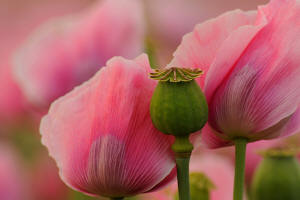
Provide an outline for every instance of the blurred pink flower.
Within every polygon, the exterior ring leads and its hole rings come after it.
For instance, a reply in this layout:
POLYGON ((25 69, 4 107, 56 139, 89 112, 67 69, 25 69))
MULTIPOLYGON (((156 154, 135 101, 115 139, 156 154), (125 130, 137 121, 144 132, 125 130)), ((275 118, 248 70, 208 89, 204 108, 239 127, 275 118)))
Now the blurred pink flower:
MULTIPOLYGON (((201 155, 197 155, 193 154, 191 159, 190 168, 190 173, 196 172, 203 173, 212 181, 215 186, 215 188, 211 190, 210 199, 213 200, 232 200, 233 196, 232 194, 233 188, 234 174, 234 170, 233 166, 230 161, 222 157, 215 154, 209 153, 201 155)), ((163 200, 174 200, 177 193, 177 182, 172 182, 174 183, 160 191, 147 194, 141 197, 141 199, 150 200, 148 199, 163 200)))
MULTIPOLYGON (((0 91, 1 89, 0 98, 0 126, 4 125, 13 121, 17 118, 18 118, 23 114, 24 110, 23 101, 23 97, 19 88, 12 78, 12 75, 9 67, 7 66, 0 66, 0 91)), ((7 62, 7 60, 2 60, 2 62, 7 62)))
POLYGON ((258 165, 262 159, 263 158, 260 154, 259 156, 259 151, 267 150, 268 149, 272 147, 274 147, 280 144, 281 140, 273 140, 271 141, 265 140, 261 141, 257 141, 259 142, 250 143, 247 147, 246 156, 246 158, 245 175, 246 183, 249 184, 251 183, 252 177, 258 165))
POLYGON ((13 78, 12 65, 12 55, 31 30, 39 24, 51 16, 55 16, 75 10, 83 6, 83 1, 81 0, 81 3, 77 2, 80 0, 72 0, 71 5, 69 0, 61 0, 55 3, 54 0, 37 1, 31 0, 26 1, 10 0, 2 0, 0 3, 0 26, 2 27, 0 30, 0 60, 1 58, 0 67, 0 91, 1 89, 0 98, 0 133, 10 133, 12 128, 19 126, 24 119, 28 104, 21 92, 20 88, 13 78), (38 13, 34 11, 38 9, 38 13))
POLYGON ((191 67, 203 69, 205 73, 198 81, 199 85, 203 88, 208 101, 210 113, 208 125, 204 127, 202 136, 207 145, 212 148, 220 147, 232 144, 231 140, 236 137, 245 137, 251 141, 274 138, 295 133, 300 129, 300 111, 299 107, 300 99, 300 67, 300 58, 299 54, 300 44, 300 23, 299 19, 300 11, 300 2, 295 0, 272 0, 268 5, 259 7, 258 11, 246 12, 237 10, 226 13, 216 18, 196 26, 193 32, 186 35, 182 43, 174 54, 174 58, 169 66, 191 67))
POLYGON ((31 181, 31 192, 33 196, 32 199, 35 200, 66 200, 68 197, 68 189, 64 183, 61 180, 58 175, 57 171, 58 171, 56 166, 54 162, 47 157, 48 158, 39 158, 39 160, 37 164, 32 168, 31 181))
POLYGON ((43 143, 48 149, 50 154, 56 161, 60 171, 61 179, 71 187, 87 194, 107 196, 129 196, 154 190, 168 183, 175 175, 173 155, 171 149, 172 138, 157 131, 152 124, 149 112, 150 101, 156 82, 147 77, 151 69, 149 65, 147 56, 143 55, 132 61, 117 57, 107 62, 107 67, 103 67, 93 78, 57 100, 51 106, 49 112, 42 120, 40 128, 43 143))
POLYGON ((28 194, 26 194, 26 190, 24 182, 24 173, 22 173, 21 165, 20 160, 19 160, 17 155, 11 147, 6 144, 1 143, 3 144, 0 144, 0 194, 1 200, 27 200, 28 198, 28 194))
POLYGON ((184 0, 167 0, 163 1, 159 0, 153 0, 149 1, 145 0, 148 9, 149 15, 149 21, 151 28, 151 32, 158 38, 163 42, 173 46, 174 45, 178 45, 183 35, 193 30, 193 27, 198 23, 208 19, 216 16, 226 11, 238 8, 245 9, 254 9, 257 5, 268 2, 265 0, 246 0, 242 1, 236 0, 213 0, 209 1, 203 0, 189 0, 188 2, 184 0))
POLYGON ((138 1, 134 0, 130 1, 121 0, 104 0, 94 5, 89 9, 77 15, 71 15, 66 17, 53 20, 41 26, 17 52, 15 58, 15 71, 16 77, 23 91, 31 102, 36 106, 44 110, 46 110, 52 101, 68 92, 76 86, 87 80, 98 70, 102 67, 109 58, 116 55, 121 55, 127 57, 133 57, 137 55, 141 52, 143 45, 143 18, 141 6, 138 1))

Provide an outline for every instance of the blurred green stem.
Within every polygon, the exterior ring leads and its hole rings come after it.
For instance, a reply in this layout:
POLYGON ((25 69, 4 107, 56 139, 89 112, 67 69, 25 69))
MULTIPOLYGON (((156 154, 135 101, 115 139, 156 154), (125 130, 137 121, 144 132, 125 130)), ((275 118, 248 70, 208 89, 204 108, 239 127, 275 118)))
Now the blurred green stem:
POLYGON ((113 198, 109 198, 112 200, 123 200, 125 198, 123 197, 117 197, 113 198))
POLYGON ((155 46, 154 41, 149 37, 151 36, 147 36, 145 40, 145 52, 147 53, 149 60, 150 65, 152 69, 156 69, 157 67, 156 49, 155 46))
POLYGON ((243 198, 244 183, 245 175, 245 161, 246 151, 247 139, 243 138, 239 138, 235 140, 234 139, 235 147, 235 168, 234 187, 234 200, 242 200, 243 198))

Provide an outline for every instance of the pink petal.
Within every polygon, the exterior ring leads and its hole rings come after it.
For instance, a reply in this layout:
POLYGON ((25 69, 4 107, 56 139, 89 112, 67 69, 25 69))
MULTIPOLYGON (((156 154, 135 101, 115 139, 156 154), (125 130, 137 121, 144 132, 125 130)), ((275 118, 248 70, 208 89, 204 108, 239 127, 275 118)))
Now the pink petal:
POLYGON ((64 94, 88 79, 98 70, 104 65, 107 60, 113 56, 119 55, 133 58, 142 50, 143 36, 144 28, 142 24, 142 10, 138 1, 127 1, 105 0, 98 3, 89 9, 77 15, 71 15, 63 18, 59 18, 49 22, 39 28, 19 50, 16 55, 15 64, 15 73, 20 85, 30 101, 41 108, 48 108, 51 102, 64 94))
POLYGON ((221 147, 225 146, 229 146, 233 144, 232 142, 221 138, 222 134, 220 133, 219 133, 212 128, 211 128, 209 124, 206 124, 202 130, 201 131, 201 137, 203 141, 204 146, 212 149, 221 147))
POLYGON ((205 93, 208 101, 210 101, 214 92, 226 77, 230 73, 233 68, 233 66, 237 60, 241 55, 245 49, 260 30, 266 25, 266 21, 265 16, 261 15, 259 12, 257 17, 256 15, 256 20, 244 25, 239 27, 230 33, 222 42, 219 46, 209 69, 207 76, 205 80, 205 93))
MULTIPOLYGON (((298 133, 300 132, 300 122, 299 124, 300 116, 300 110, 298 107, 297 111, 287 118, 282 120, 283 121, 279 123, 274 126, 267 129, 263 131, 253 134, 255 138, 255 136, 260 137, 264 136, 266 140, 267 139, 271 139, 275 138, 279 136, 283 137, 298 133)), ((226 140, 226 135, 223 134, 218 132, 214 129, 208 124, 202 129, 201 139, 202 137, 202 143, 205 147, 213 149, 226 146, 229 146, 233 144, 233 142, 227 139, 226 140)), ((266 143, 271 143, 271 141, 266 141, 266 143)), ((276 139, 273 143, 275 143, 276 139)))
POLYGON ((172 153, 170 149, 172 138, 157 131, 152 123, 149 112, 150 101, 156 82, 148 78, 149 65, 147 56, 143 55, 133 61, 117 57, 108 61, 107 66, 101 69, 94 77, 71 92, 55 101, 50 108, 49 114, 44 117, 41 123, 42 142, 48 147, 50 154, 57 162, 62 179, 73 188, 91 194, 110 196, 119 193, 126 196, 149 191, 165 180, 175 166, 172 153), (148 66, 148 70, 144 67, 148 66))
MULTIPOLYGON (((168 66, 168 67, 172 67, 176 66, 178 67, 199 68, 204 70, 204 74, 198 80, 198 82, 203 89, 205 79, 208 73, 208 71, 219 49, 232 32, 243 30, 243 33, 250 31, 248 34, 252 33, 251 30, 256 28, 252 26, 249 26, 255 22, 255 12, 245 12, 238 10, 234 10, 236 11, 228 12, 216 18, 200 24, 195 27, 194 31, 184 36, 182 42, 174 54, 174 58, 168 66)), ((214 76, 215 79, 218 78, 214 76)))
MULTIPOLYGON (((214 98, 210 103, 210 123, 220 132, 234 135, 238 134, 242 137, 252 138, 251 134, 256 133, 263 132, 271 127, 282 128, 284 124, 282 120, 291 116, 297 110, 300 100, 300 93, 298 89, 300 86, 299 76, 300 78, 300 57, 298 56, 300 47, 300 42, 299 38, 300 32, 299 26, 300 4, 289 0, 285 2, 275 0, 261 10, 260 14, 265 16, 269 21, 255 36, 255 37, 242 52, 238 59, 230 59, 230 56, 222 57, 225 55, 220 53, 220 57, 216 56, 216 59, 210 71, 211 75, 220 72, 226 67, 225 63, 229 63, 228 60, 232 60, 235 62, 230 62, 230 72, 224 73, 222 85, 212 84, 217 82, 214 77, 207 76, 207 83, 206 93, 209 101, 213 94, 214 98), (270 8, 272 13, 265 12, 270 8), (275 9, 274 3, 276 6, 276 14, 272 9, 275 9)), ((271 138, 270 133, 263 135, 255 134, 253 140, 260 138, 271 138)), ((236 37, 230 40, 241 42, 236 37)), ((229 49, 232 43, 224 44, 229 49)))
POLYGON ((163 188, 172 182, 174 182, 176 178, 177 174, 177 172, 176 168, 173 168, 173 169, 169 175, 157 185, 148 192, 153 192, 159 190, 163 188))
POLYGON ((289 119, 289 120, 281 131, 281 135, 283 136, 287 136, 295 134, 300 132, 300 106, 298 106, 297 111, 292 114, 292 115, 289 119))

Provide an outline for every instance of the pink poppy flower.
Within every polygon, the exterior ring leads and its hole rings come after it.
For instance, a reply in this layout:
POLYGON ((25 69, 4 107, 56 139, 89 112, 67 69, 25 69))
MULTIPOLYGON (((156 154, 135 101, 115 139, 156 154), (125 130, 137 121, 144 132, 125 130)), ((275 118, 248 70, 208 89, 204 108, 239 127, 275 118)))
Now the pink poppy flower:
POLYGON ((29 100, 36 106, 42 109, 46 110, 52 101, 68 92, 76 86, 87 80, 104 65, 107 60, 113 56, 118 55, 129 57, 137 56, 142 50, 143 39, 142 10, 138 1, 110 0, 105 0, 96 4, 83 12, 79 14, 56 19, 49 22, 40 27, 19 50, 16 54, 15 59, 15 74, 19 84, 29 100))
POLYGON ((295 0, 272 0, 269 4, 259 7, 257 11, 244 12, 239 10, 232 11, 196 26, 193 32, 186 35, 176 52, 172 61, 169 66, 191 67, 204 69, 205 74, 198 81, 199 85, 204 89, 210 109, 209 123, 203 130, 203 139, 209 147, 215 148, 233 144, 232 139, 239 137, 247 138, 251 141, 274 138, 295 133, 300 129, 300 111, 299 107, 300 101, 300 67, 300 58, 299 54, 300 44, 300 23, 299 19, 300 11, 300 2, 295 0))
MULTIPOLYGON (((191 158, 190 169, 190 173, 203 173, 211 180, 215 187, 211 190, 210 195, 210 200, 232 200, 233 196, 232 193, 233 189, 234 173, 234 168, 230 161, 220 156, 210 153, 201 155, 197 155, 193 154, 191 158)), ((174 200, 177 193, 177 182, 172 182, 174 183, 160 191, 147 194, 141 197, 141 199, 150 200, 150 199, 161 200, 174 200)))
POLYGON ((150 116, 149 109, 151 97, 157 81, 149 79, 148 75, 151 70, 147 56, 143 55, 132 61, 118 57, 111 59, 93 78, 57 100, 51 106, 49 112, 42 120, 40 128, 43 144, 48 148, 50 155, 56 160, 62 180, 71 187, 87 194, 111 197, 130 196, 150 191, 159 188, 169 182, 175 175, 175 164, 171 150, 172 138, 157 131, 153 125, 150 116))

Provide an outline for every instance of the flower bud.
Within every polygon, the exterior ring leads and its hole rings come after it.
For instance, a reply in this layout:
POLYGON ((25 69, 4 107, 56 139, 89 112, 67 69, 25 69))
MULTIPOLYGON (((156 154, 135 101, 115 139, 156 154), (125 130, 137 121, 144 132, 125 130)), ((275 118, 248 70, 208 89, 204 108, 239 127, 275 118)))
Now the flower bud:
POLYGON ((163 133, 181 137, 186 136, 201 129, 207 121, 208 117, 208 108, 205 97, 200 88, 194 79, 202 73, 199 69, 173 68, 158 70, 150 76, 153 79, 160 80, 153 94, 150 107, 151 118, 156 128, 163 132, 163 133))
POLYGON ((251 200, 300 200, 300 166, 294 155, 295 155, 295 152, 286 150, 275 150, 273 149, 264 153, 264 158, 255 173, 251 188, 251 200))
MULTIPOLYGON (((197 172, 195 172, 190 174, 190 178, 191 196, 191 200, 210 200, 210 191, 215 188, 215 186, 212 182, 205 174, 197 172)), ((175 200, 179 200, 178 195, 177 193, 175 199, 175 200)))

